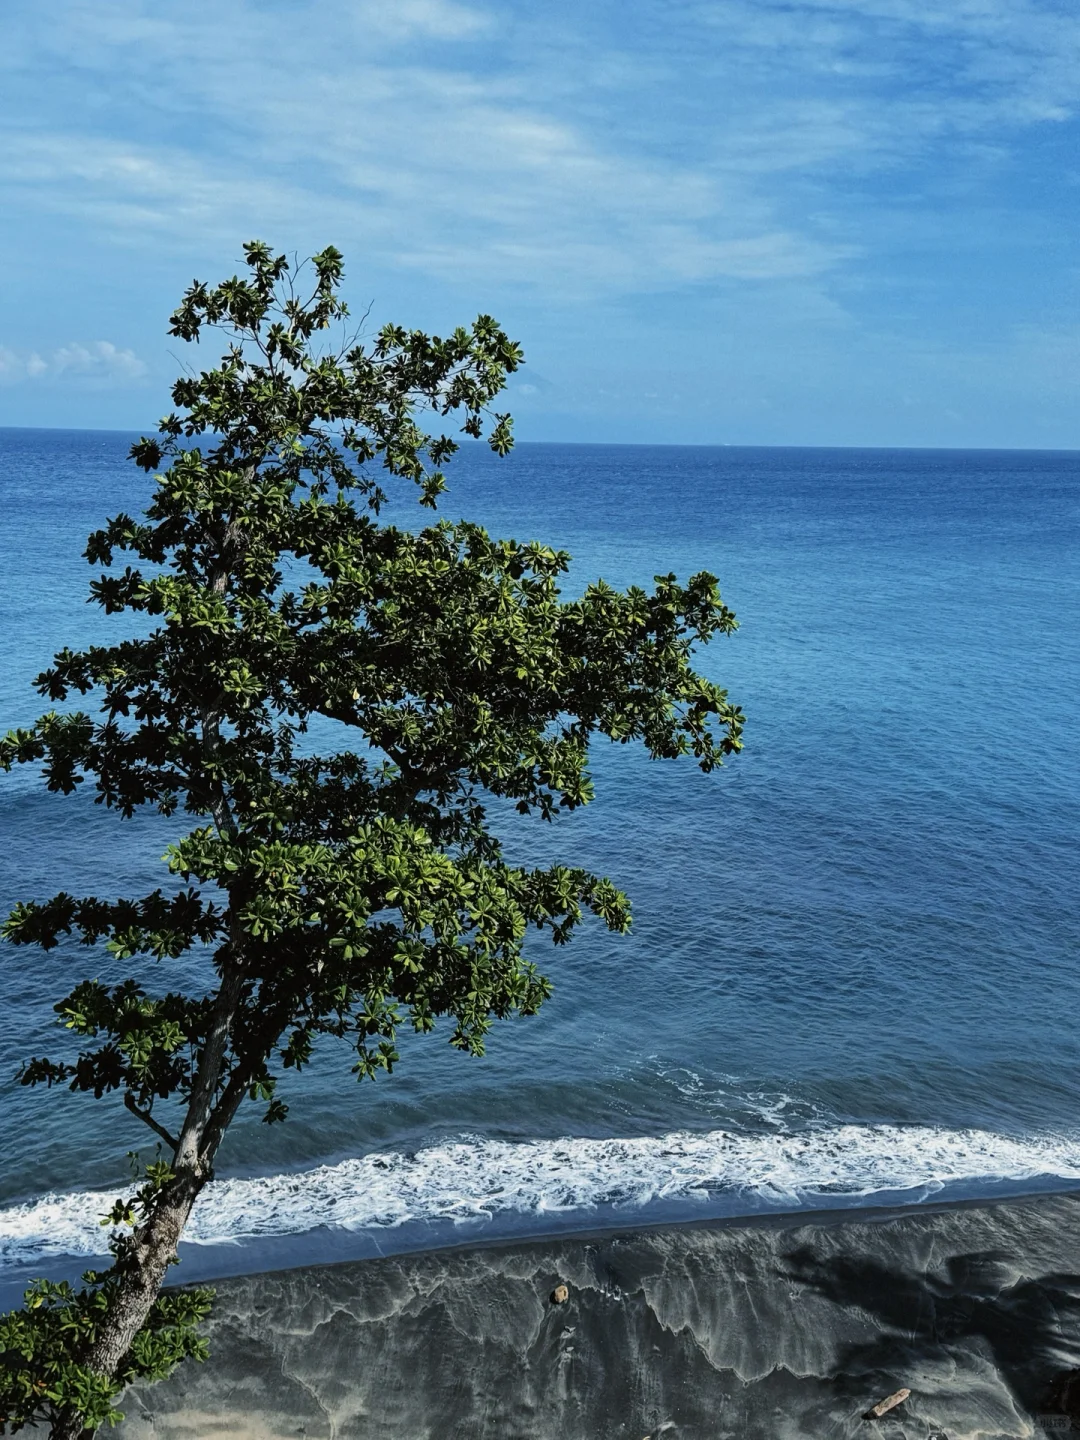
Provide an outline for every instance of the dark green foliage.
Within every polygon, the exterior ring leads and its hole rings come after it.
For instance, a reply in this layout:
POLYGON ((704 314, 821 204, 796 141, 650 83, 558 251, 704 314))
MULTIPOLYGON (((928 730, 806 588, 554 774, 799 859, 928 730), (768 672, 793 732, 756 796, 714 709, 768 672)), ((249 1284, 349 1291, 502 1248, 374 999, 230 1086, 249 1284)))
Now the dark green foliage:
POLYGON ((91 1346, 100 1325, 108 1320, 111 1295, 119 1280, 116 1272, 87 1271, 80 1291, 65 1282, 36 1281, 24 1294, 24 1309, 0 1317, 0 1433, 15 1433, 30 1422, 50 1422, 55 1414, 77 1410, 86 1429, 92 1431, 123 1418, 114 1403, 126 1386, 134 1380, 153 1381, 166 1377, 183 1358, 206 1359, 208 1344, 197 1331, 209 1313, 213 1296, 210 1290, 169 1290, 154 1300, 148 1318, 120 1368, 110 1377, 91 1369, 77 1358, 91 1346))
POLYGON ((484 417, 522 353, 488 316, 444 339, 386 326, 373 341, 320 349, 319 338, 343 322, 340 254, 329 248, 298 272, 262 244, 248 245, 246 274, 212 290, 195 283, 172 319, 171 334, 194 341, 216 326, 228 337, 221 364, 173 387, 175 410, 131 454, 156 479, 145 517, 117 516, 89 539, 86 559, 104 569, 90 591, 105 612, 139 611, 155 622, 147 637, 58 655, 37 684, 52 703, 95 694, 96 714, 58 710, 0 741, 0 765, 39 763, 48 789, 69 793, 89 779, 98 801, 128 817, 144 806, 192 816, 192 829, 167 855, 182 889, 114 903, 62 895, 16 907, 3 929, 8 942, 53 947, 64 936, 138 962, 138 977, 113 986, 84 980, 55 1008, 83 1045, 77 1060, 30 1059, 21 1079, 122 1098, 172 1152, 171 1167, 151 1173, 117 1250, 117 1271, 91 1278, 82 1293, 40 1286, 0 1333, 8 1353, 26 1357, 0 1381, 0 1434, 49 1405, 74 1407, 92 1430, 131 1376, 155 1376, 200 1348, 191 1328, 207 1309, 205 1296, 158 1298, 120 1359, 96 1333, 139 1307, 131 1297, 174 1243, 231 1119, 247 1097, 273 1122, 287 1114, 277 1088, 285 1071, 304 1067, 320 1034, 348 1038, 360 1078, 394 1066, 399 1025, 425 1031, 449 1016, 451 1044, 478 1055, 493 1018, 534 1012, 551 990, 524 951, 530 930, 564 943, 588 912, 619 933, 629 928, 629 902, 608 880, 562 865, 533 870, 510 864, 484 810, 492 795, 549 820, 592 799, 586 758, 592 737, 642 742, 653 757, 692 754, 705 771, 740 746, 741 713, 690 665, 692 645, 736 626, 708 573, 618 593, 599 581, 571 602, 559 595, 569 556, 540 544, 493 540, 479 525, 438 523, 415 531, 380 522, 386 484, 414 483, 421 506, 435 507, 456 442, 419 426, 457 411, 462 430, 503 454, 511 447, 509 416, 484 417), (154 971, 194 947, 210 947, 219 983, 206 995, 158 989, 154 971), (356 736, 355 749, 315 756, 303 736, 316 716, 339 721, 356 736))
MULTIPOLYGON (((0 1317, 0 1434, 15 1433, 30 1424, 72 1415, 88 1433, 122 1418, 114 1403, 128 1384, 136 1380, 151 1382, 165 1377, 183 1359, 205 1360, 209 1346, 198 1330, 210 1311, 214 1291, 207 1289, 171 1290, 152 1298, 145 1320, 114 1371, 108 1375, 85 1362, 102 1330, 110 1325, 114 1299, 121 1284, 137 1265, 137 1246, 133 1237, 116 1230, 108 1242, 115 1259, 110 1271, 85 1271, 81 1290, 65 1282, 35 1281, 24 1294, 24 1309, 0 1317)), ((145 1181, 132 1195, 118 1200, 102 1221, 103 1225, 136 1227, 150 1217, 160 1194, 175 1177, 169 1164, 159 1159, 145 1166, 145 1181)))

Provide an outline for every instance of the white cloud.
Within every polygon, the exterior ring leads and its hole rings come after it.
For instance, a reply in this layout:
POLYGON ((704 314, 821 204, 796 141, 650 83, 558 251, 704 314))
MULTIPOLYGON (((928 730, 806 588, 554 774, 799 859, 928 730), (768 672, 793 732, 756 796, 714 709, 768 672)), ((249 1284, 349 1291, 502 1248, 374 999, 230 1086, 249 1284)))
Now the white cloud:
POLYGON ((55 350, 48 368, 56 375, 86 376, 125 380, 141 378, 146 372, 146 365, 129 349, 122 349, 107 341, 100 340, 87 344, 72 343, 55 350))
POLYGON ((31 374, 40 374, 45 364, 35 352, 21 353, 0 344, 0 384, 11 384, 29 378, 31 374))
POLYGON ((394 4, 386 4, 384 0, 368 0, 368 3, 354 5, 352 11, 357 34, 361 36, 374 31, 402 41, 417 35, 431 36, 440 39, 461 39, 489 29, 491 22, 489 16, 478 10, 444 0, 395 0, 394 4))
POLYGON ((143 378, 147 373, 147 366, 132 350, 121 348, 109 341, 99 340, 86 343, 72 342, 55 349, 45 355, 33 350, 19 350, 0 345, 0 384, 10 385, 28 381, 60 381, 73 380, 97 386, 121 385, 143 378))

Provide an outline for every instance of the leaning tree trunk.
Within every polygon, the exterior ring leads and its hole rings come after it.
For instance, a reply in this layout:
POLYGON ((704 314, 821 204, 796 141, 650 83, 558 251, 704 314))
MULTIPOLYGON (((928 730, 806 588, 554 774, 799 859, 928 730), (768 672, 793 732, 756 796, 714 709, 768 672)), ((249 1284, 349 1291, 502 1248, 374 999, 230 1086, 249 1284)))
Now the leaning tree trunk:
MULTIPOLYGON (((151 1218, 136 1230, 129 1250, 118 1264, 120 1277, 98 1338, 81 1361, 86 1367, 110 1379, 114 1377, 156 1302, 169 1265, 176 1258, 178 1242, 196 1199, 208 1177, 190 1172, 176 1175, 159 1196, 151 1218)), ((85 1427, 81 1416, 66 1410, 53 1421, 49 1440, 87 1440, 95 1433, 85 1427)))
MULTIPOLYGON (((212 1167, 222 1137, 248 1088, 249 1068, 237 1064, 220 1094, 230 1030, 244 984, 242 966, 226 962, 199 1068, 172 1163, 173 1176, 154 1199, 149 1217, 138 1227, 116 1265, 119 1278, 97 1340, 81 1358, 82 1365, 109 1379, 116 1376, 136 1337, 148 1319, 170 1264, 176 1259, 178 1243, 198 1195, 212 1176, 212 1167)), ((88 1440, 94 1432, 85 1428, 81 1416, 66 1410, 53 1421, 49 1440, 88 1440)))

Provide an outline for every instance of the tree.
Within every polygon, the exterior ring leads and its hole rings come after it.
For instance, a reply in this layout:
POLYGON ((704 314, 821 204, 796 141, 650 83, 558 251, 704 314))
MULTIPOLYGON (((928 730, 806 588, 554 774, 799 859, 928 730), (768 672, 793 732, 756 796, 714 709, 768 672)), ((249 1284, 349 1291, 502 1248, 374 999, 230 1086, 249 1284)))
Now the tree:
POLYGON ((348 1038, 360 1079, 393 1069, 398 1026, 425 1032, 449 1016, 451 1045, 479 1055, 492 1019, 535 1012, 551 988, 524 951, 532 928, 563 944, 589 912, 617 933, 630 927, 629 903, 610 881, 562 864, 530 869, 510 864, 486 811, 495 796, 547 821, 590 801, 589 740, 641 741, 654 758, 692 754, 705 772, 740 747, 741 712, 690 666, 692 646, 736 625, 710 574, 657 576, 653 592, 591 584, 577 600, 559 597, 569 556, 540 544, 495 539, 471 522, 407 529, 379 520, 388 484, 414 483, 420 505, 435 509, 455 440, 420 427, 456 413, 463 432, 504 455, 511 447, 510 417, 487 410, 523 354, 488 316, 444 339, 388 325, 372 341, 343 337, 342 259, 332 247, 297 269, 260 242, 245 246, 247 273, 212 288, 194 282, 171 319, 170 334, 192 342, 219 328, 228 340, 219 366, 175 383, 172 413, 130 453, 155 486, 143 519, 119 515, 90 537, 85 558, 103 569, 90 591, 105 612, 151 616, 150 634, 79 652, 63 649, 36 685, 52 703, 95 694, 97 714, 58 709, 0 741, 0 766, 38 764, 48 789, 70 794, 89 778, 98 800, 127 818, 145 807, 191 815, 194 826, 166 855, 175 881, 149 895, 117 901, 61 895, 18 905, 3 926, 8 943, 51 948, 68 936, 136 967, 122 984, 83 980, 55 1007, 80 1053, 26 1062, 22 1082, 119 1097, 161 1145, 135 1193, 113 1208, 112 1268, 86 1275, 81 1289, 41 1281, 0 1325, 0 1434, 45 1422, 55 1440, 94 1434, 130 1380, 161 1377, 184 1357, 202 1357, 210 1292, 161 1288, 194 1202, 209 1179, 225 1132, 245 1101, 261 1105, 266 1123, 283 1121, 282 1077, 305 1066, 320 1035, 348 1038), (152 971, 199 947, 212 959, 213 985, 198 995, 154 986, 152 971), (315 755, 305 733, 315 716, 339 721, 356 735, 355 749, 315 755), (114 565, 127 552, 145 568, 114 565))

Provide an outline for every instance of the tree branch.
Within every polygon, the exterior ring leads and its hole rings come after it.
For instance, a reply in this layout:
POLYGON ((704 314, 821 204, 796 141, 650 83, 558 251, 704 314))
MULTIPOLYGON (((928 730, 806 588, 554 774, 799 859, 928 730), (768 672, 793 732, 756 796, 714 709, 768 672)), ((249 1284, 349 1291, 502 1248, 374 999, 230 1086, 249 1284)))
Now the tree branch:
MULTIPOLYGON (((244 976, 241 961, 225 956, 222 982, 214 1003, 210 1024, 177 1149, 176 1161, 197 1173, 200 1169, 205 1129, 214 1106, 214 1098, 222 1073, 232 1022, 239 1004, 244 982, 244 976)), ((230 922, 231 929, 236 925, 234 920, 230 922)))
POLYGON ((168 1130, 155 1119, 149 1109, 144 1109, 137 1104, 131 1091, 126 1091, 124 1097, 124 1102, 127 1109, 156 1133, 175 1152, 178 1147, 179 1142, 168 1130))
POLYGON ((199 1156, 200 1164, 207 1170, 211 1169, 216 1153, 224 1134, 246 1094, 251 1083, 251 1076, 247 1067, 241 1066, 230 1077, 220 1098, 207 1119, 203 1133, 199 1156))

